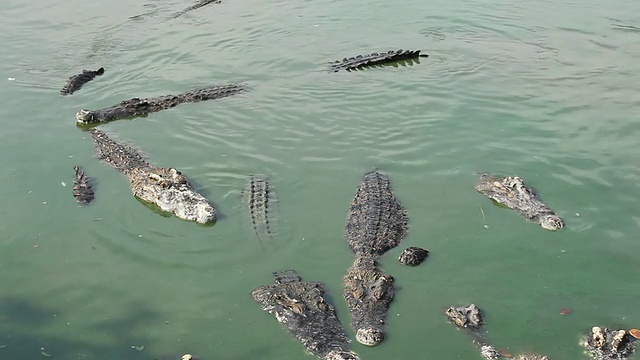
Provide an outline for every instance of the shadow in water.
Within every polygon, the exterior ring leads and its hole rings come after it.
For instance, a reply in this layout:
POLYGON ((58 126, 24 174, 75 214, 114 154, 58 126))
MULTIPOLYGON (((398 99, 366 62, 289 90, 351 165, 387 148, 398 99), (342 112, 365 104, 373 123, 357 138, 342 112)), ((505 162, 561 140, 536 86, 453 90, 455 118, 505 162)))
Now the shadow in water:
POLYGON ((62 320, 64 311, 41 305, 35 302, 24 298, 8 297, 0 297, 0 359, 42 359, 48 357, 54 357, 60 359, 119 359, 148 360, 161 358, 148 351, 144 352, 132 348, 133 345, 149 343, 149 339, 145 338, 140 331, 133 330, 141 324, 159 321, 159 315, 143 304, 132 306, 128 313, 117 319, 103 319, 99 314, 95 315, 97 321, 82 331, 82 336, 78 336, 80 330, 65 331, 66 322, 62 320), (55 331, 56 327, 62 330, 55 331))

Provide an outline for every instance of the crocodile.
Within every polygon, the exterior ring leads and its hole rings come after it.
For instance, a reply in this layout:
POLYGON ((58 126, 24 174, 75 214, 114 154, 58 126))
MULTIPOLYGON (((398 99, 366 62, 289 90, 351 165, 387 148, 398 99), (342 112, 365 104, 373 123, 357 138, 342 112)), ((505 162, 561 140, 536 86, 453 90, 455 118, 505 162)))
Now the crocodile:
POLYGON ((60 95, 69 95, 80 89, 83 85, 92 80, 97 76, 103 75, 105 68, 101 67, 97 70, 87 70, 83 69, 82 73, 71 76, 65 83, 60 91, 60 95))
POLYGON ((129 180, 133 195, 139 199, 158 206, 164 211, 171 212, 179 218, 203 224, 215 222, 217 217, 217 212, 211 203, 203 196, 196 191, 185 176, 179 171, 174 168, 166 167, 156 167, 148 163, 133 147, 114 141, 103 132, 94 128, 88 130, 97 146, 98 156, 108 164, 124 174, 129 180))
POLYGON ((624 330, 616 330, 604 327, 593 326, 589 334, 585 335, 581 338, 580 343, 591 357, 597 360, 625 359, 632 355, 635 351, 634 339, 624 330))
POLYGON ((380 53, 374 53, 347 58, 330 63, 330 67, 333 72, 337 72, 341 70, 350 71, 378 65, 387 64, 404 60, 415 59, 422 57, 428 57, 428 54, 420 54, 421 50, 404 50, 400 49, 398 50, 392 50, 380 53))
POLYGON ((467 333, 471 336, 473 341, 480 349, 481 356, 486 359, 496 359, 501 356, 498 351, 492 346, 488 342, 484 333, 479 330, 485 322, 484 318, 480 309, 474 304, 467 306, 452 306, 445 310, 445 314, 450 321, 459 328, 465 329, 467 333))
MULTIPOLYGON (((481 310, 474 303, 467 306, 451 306, 445 310, 445 314, 450 321, 457 327, 465 330, 472 340, 475 345, 479 347, 481 356, 485 359, 497 359, 502 356, 507 357, 512 357, 512 355, 508 354, 502 350, 498 350, 489 343, 485 332, 481 331, 481 327, 485 324, 485 320, 481 310)), ((547 356, 532 354, 521 354, 513 358, 517 360, 550 360, 547 356)))
POLYGON ((118 104, 106 108, 95 110, 90 110, 82 109, 76 115, 76 119, 79 124, 87 124, 110 121, 146 115, 155 112, 172 108, 183 103, 191 103, 222 98, 238 94, 247 90, 245 86, 234 84, 227 84, 229 85, 213 86, 189 91, 176 95, 167 95, 145 99, 135 98, 123 101, 118 104))
POLYGON ((418 247, 410 247, 404 250, 403 250, 398 259, 401 264, 411 266, 416 266, 420 264, 428 257, 429 251, 418 247))
POLYGON ((348 213, 345 237, 348 244, 356 256, 371 255, 380 255, 397 246, 406 234, 408 219, 405 208, 398 202, 391 188, 389 178, 381 172, 375 170, 366 173, 363 181, 358 187, 348 213))
POLYGON ((382 273, 379 267, 378 260, 384 253, 398 245, 406 234, 408 219, 405 209, 396 198, 391 188, 389 177, 377 170, 366 172, 363 180, 358 187, 347 216, 345 239, 355 256, 354 262, 344 277, 343 295, 349 306, 352 327, 356 330, 356 340, 364 345, 373 346, 380 344, 385 338, 384 328, 387 311, 394 296, 393 276, 382 273))
POLYGON ((74 177, 73 182, 74 184, 72 188, 74 197, 78 203, 85 204, 89 204, 94 200, 95 196, 89 177, 76 165, 73 167, 74 173, 74 177))
POLYGON ((394 277, 381 271, 377 260, 371 256, 357 256, 344 278, 343 294, 348 306, 351 317, 351 324, 356 332, 356 340, 363 345, 372 346, 380 344, 385 338, 384 328, 388 309, 394 297, 394 277))
POLYGON ((512 358, 515 360, 549 360, 549 357, 543 355, 531 354, 521 354, 512 358))
POLYGON ((306 282, 293 270, 274 272, 275 279, 274 284, 258 287, 251 292, 253 299, 260 304, 263 310, 271 314, 281 323, 301 342, 310 353, 322 359, 331 360, 355 360, 359 359, 358 355, 350 350, 350 341, 336 314, 334 307, 326 301, 324 295, 326 291, 324 285, 318 282, 306 282))
POLYGON ((485 173, 480 176, 479 182, 475 185, 475 189, 480 193, 491 199, 497 203, 516 211, 522 216, 538 223, 545 229, 553 231, 558 230, 564 227, 564 222, 554 211, 544 204, 533 189, 525 185, 522 179, 516 176, 498 176, 490 175, 485 173))
POLYGON ((275 201, 275 194, 271 187, 267 177, 261 174, 253 174, 250 178, 243 192, 244 201, 249 209, 252 226, 260 241, 264 241, 271 240, 273 235, 271 228, 271 215, 275 201))
POLYGON ((215 4, 219 4, 223 1, 219 0, 199 0, 194 4, 178 12, 177 12, 170 16, 170 18, 176 18, 186 13, 200 8, 212 3, 215 4))

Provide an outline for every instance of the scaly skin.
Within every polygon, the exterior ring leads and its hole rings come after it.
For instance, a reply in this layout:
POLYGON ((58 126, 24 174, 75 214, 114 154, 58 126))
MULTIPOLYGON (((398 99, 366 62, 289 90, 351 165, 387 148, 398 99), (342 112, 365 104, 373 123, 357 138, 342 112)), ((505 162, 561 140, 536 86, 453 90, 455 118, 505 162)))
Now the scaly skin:
POLYGON ((78 203, 84 204, 88 204, 92 202, 95 197, 89 177, 88 177, 77 165, 73 167, 74 171, 74 177, 73 182, 74 184, 72 188, 74 197, 78 203))
MULTIPOLYGON (((464 330, 472 339, 473 343, 479 348, 481 356, 485 359, 499 359, 501 356, 508 357, 512 356, 501 352, 488 343, 486 332, 481 329, 485 322, 484 318, 480 309, 474 304, 467 306, 452 306, 445 310, 445 314, 450 321, 457 327, 464 330)), ((522 354, 513 358, 519 360, 549 360, 548 357, 534 354, 522 354)))
POLYGON ((391 188, 389 178, 379 171, 372 171, 365 174, 363 181, 358 187, 348 212, 345 239, 356 256, 380 255, 397 246, 406 234, 408 219, 405 208, 398 202, 391 188))
POLYGON ((247 185, 243 192, 244 202, 249 209, 252 226, 260 241, 267 241, 272 239, 271 220, 271 214, 275 205, 275 195, 266 176, 259 174, 255 174, 250 177, 247 185))
POLYGON ((428 257, 429 251, 418 247, 410 247, 404 250, 403 250, 398 259, 401 264, 411 266, 416 266, 420 264, 428 257))
POLYGON ((533 190, 525 185, 521 178, 514 176, 509 176, 505 177, 486 174, 482 174, 478 182, 475 187, 477 191, 498 203, 518 212, 522 216, 538 223, 545 229, 553 231, 558 230, 564 227, 564 223, 562 219, 555 214, 554 211, 544 204, 533 190))
POLYGON ((164 211, 171 212, 180 218, 204 224, 214 222, 217 216, 217 212, 211 203, 203 196, 195 191, 185 176, 175 169, 167 167, 156 167, 148 164, 136 150, 129 146, 117 142, 111 139, 103 132, 95 128, 88 130, 97 146, 98 156, 110 165, 126 175, 130 182, 130 186, 134 196, 144 201, 157 205, 164 211))
POLYGON ((263 310, 271 314, 281 323, 304 345, 309 352, 318 357, 327 360, 359 360, 358 356, 349 349, 350 341, 336 314, 332 305, 326 302, 324 297, 325 289, 321 283, 311 282, 305 282, 293 271, 274 273, 276 282, 272 285, 262 286, 255 289, 251 293, 254 300, 260 304, 263 310))
POLYGON ((465 330, 471 337, 473 342, 479 347, 481 356, 486 359, 496 359, 500 356, 497 350, 486 341, 485 334, 479 330, 484 323, 484 319, 480 309, 474 304, 467 306, 452 306, 445 310, 445 314, 450 321, 457 327, 465 330))
POLYGON ((97 110, 80 110, 76 115, 76 119, 79 124, 89 124, 109 121, 146 115, 155 112, 172 108, 183 103, 191 103, 222 98, 238 94, 247 90, 242 85, 230 84, 231 85, 215 86, 198 89, 175 95, 168 95, 144 99, 134 98, 119 103, 110 107, 97 110))
POLYGON ((372 257, 366 257, 356 256, 354 263, 344 277, 343 295, 348 305, 351 316, 351 324, 356 332, 356 340, 364 345, 373 346, 380 344, 385 338, 384 330, 388 309, 394 297, 394 276, 382 273, 376 260, 372 257))
POLYGON ((200 8, 212 3, 215 4, 219 4, 223 1, 219 0, 199 0, 194 4, 180 11, 173 14, 170 18, 176 18, 186 13, 200 8))
POLYGON ((394 196, 388 177, 377 170, 366 173, 362 182, 358 187, 347 216, 345 239, 355 255, 354 263, 344 277, 343 295, 349 306, 352 326, 356 332, 356 340, 364 345, 373 346, 380 344, 385 338, 384 326, 387 312, 394 295, 393 276, 381 273, 377 259, 389 250, 397 246, 406 234, 408 220, 405 209, 394 196))
POLYGON ((97 76, 103 75, 105 69, 101 67, 97 70, 85 70, 81 73, 73 76, 69 78, 60 91, 61 95, 69 95, 80 89, 83 85, 92 80, 97 76))
POLYGON ((403 60, 413 59, 417 59, 420 57, 429 57, 425 54, 421 55, 419 50, 404 50, 400 49, 381 53, 374 53, 347 58, 341 60, 337 60, 331 63, 330 67, 333 72, 337 72, 341 70, 349 71, 366 67, 396 62, 403 60))
POLYGON ((595 326, 588 335, 583 336, 580 343, 585 349, 588 354, 594 359, 599 360, 625 359, 632 355, 635 351, 635 342, 631 336, 624 330, 617 330, 595 326))

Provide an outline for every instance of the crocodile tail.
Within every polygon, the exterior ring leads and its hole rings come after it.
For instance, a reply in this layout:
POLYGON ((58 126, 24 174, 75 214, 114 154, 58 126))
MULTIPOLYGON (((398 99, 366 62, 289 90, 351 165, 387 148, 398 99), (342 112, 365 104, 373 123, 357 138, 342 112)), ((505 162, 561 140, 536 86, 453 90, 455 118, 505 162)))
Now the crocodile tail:
POLYGON ((249 209, 253 230, 261 241, 271 240, 273 236, 270 222, 271 220, 271 213, 273 209, 274 194, 270 186, 268 178, 264 175, 256 174, 251 176, 244 192, 245 200, 249 209))
POLYGON ((74 177, 73 194, 77 202, 83 204, 87 204, 94 200, 95 197, 90 180, 80 168, 76 164, 73 168, 75 173, 74 177))

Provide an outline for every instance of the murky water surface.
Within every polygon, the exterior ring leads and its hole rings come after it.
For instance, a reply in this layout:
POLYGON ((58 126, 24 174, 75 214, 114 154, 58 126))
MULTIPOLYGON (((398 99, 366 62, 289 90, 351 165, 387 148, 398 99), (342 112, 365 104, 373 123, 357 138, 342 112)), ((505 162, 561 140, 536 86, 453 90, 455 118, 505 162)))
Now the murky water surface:
POLYGON ((397 293, 388 316, 388 339, 380 347, 367 348, 353 341, 353 348, 364 359, 480 359, 468 336, 447 323, 442 312, 448 305, 476 303, 487 312, 487 330, 494 345, 515 354, 529 351, 547 354, 553 359, 585 358, 577 344, 580 334, 594 325, 640 328, 638 265, 640 261, 639 161, 640 135, 640 4, 629 0, 609 4, 596 1, 369 1, 365 2, 224 0, 169 20, 170 15, 192 4, 187 0, 86 2, 56 0, 48 2, 5 0, 0 21, 0 126, 0 214, 0 359, 39 359, 48 354, 58 359, 166 359, 189 352, 203 359, 311 359, 302 346, 252 300, 250 290, 272 282, 273 271, 295 269, 307 280, 324 282, 341 319, 353 339, 348 312, 341 294, 342 278, 353 258, 344 240, 345 215, 364 172, 375 167, 387 173, 410 218, 410 231, 401 245, 383 256, 382 267, 396 278, 397 293), (99 109, 133 97, 149 97, 235 81, 252 87, 245 95, 183 106, 144 117, 101 125, 101 130, 142 150, 152 164, 180 168, 222 213, 215 227, 201 226, 150 210, 132 196, 125 176, 96 159, 90 137, 75 125, 74 114, 80 109, 99 109), (521 175, 566 221, 566 228, 553 234, 484 198, 472 189, 478 173, 485 172, 521 175), (267 173, 278 198, 274 240, 262 244, 253 232, 240 196, 249 173, 267 173), (421 49, 431 56, 411 66, 376 68, 358 72, 328 73, 326 63, 343 57, 396 48, 421 49), (77 205, 71 195, 72 166, 81 165, 95 182, 97 200, 87 208, 77 205), (62 97, 58 92, 66 78, 85 68, 106 68, 106 72, 72 96, 62 97), (405 246, 420 246, 431 250, 429 261, 417 268, 404 267, 395 260, 405 246), (560 308, 573 308, 571 315, 560 316, 560 308))

